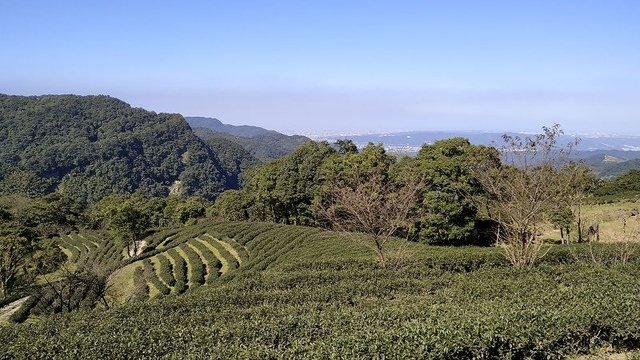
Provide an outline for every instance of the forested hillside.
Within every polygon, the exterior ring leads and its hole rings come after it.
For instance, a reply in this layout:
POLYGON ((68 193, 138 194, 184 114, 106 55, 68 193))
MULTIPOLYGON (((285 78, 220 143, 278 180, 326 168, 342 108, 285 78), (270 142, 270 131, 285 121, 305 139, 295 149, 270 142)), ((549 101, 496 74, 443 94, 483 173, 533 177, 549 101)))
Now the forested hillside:
POLYGON ((223 133, 243 137, 252 137, 265 134, 284 135, 272 130, 268 130, 261 127, 245 125, 235 125, 225 124, 216 118, 204 117, 184 117, 192 128, 206 128, 218 133, 223 133))
POLYGON ((82 203, 93 202, 113 193, 136 192, 159 196, 176 193, 214 199, 223 189, 239 185, 227 173, 214 152, 195 136, 182 116, 175 114, 158 114, 131 106, 117 99, 107 96, 14 96, 0 95, 0 166, 0 194, 20 193, 33 196, 43 195, 57 190, 82 203))
POLYGON ((213 139, 225 139, 240 145, 249 152, 252 156, 261 161, 267 161, 277 159, 290 153, 303 144, 311 140, 307 137, 296 135, 290 136, 273 131, 254 127, 247 127, 248 131, 242 127, 233 127, 230 131, 227 124, 221 127, 199 127, 200 122, 190 122, 196 134, 205 141, 213 139), (259 131, 254 129, 261 129, 259 131))

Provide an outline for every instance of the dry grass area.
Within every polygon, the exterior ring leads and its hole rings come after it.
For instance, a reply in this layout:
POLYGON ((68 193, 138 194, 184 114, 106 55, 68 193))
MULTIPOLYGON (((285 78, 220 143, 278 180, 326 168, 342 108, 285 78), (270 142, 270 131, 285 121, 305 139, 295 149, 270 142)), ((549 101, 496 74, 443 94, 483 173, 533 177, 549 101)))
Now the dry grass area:
POLYGON ((633 352, 624 352, 622 353, 616 352, 609 348, 604 348, 594 354, 578 356, 568 358, 571 360, 636 360, 640 359, 640 352, 635 351, 633 352))
MULTIPOLYGON (((598 224, 600 232, 600 242, 608 243, 619 242, 640 242, 640 202, 617 202, 619 203, 586 205, 581 208, 583 228, 587 229, 591 225, 598 224)), ((543 232, 543 238, 555 241, 560 241, 561 237, 559 230, 550 227, 543 232)), ((577 240, 577 229, 573 228, 570 236, 572 242, 577 240)))

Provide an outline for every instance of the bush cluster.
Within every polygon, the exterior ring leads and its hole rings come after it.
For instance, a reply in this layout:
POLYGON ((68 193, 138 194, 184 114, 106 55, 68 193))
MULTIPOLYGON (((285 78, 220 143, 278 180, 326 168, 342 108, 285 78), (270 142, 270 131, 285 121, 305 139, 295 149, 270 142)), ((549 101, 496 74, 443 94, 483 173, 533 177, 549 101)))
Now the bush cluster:
POLYGON ((179 254, 175 248, 172 248, 166 252, 172 258, 174 265, 174 276, 176 280, 174 288, 175 293, 180 294, 184 293, 188 287, 187 268, 187 264, 183 257, 179 254))

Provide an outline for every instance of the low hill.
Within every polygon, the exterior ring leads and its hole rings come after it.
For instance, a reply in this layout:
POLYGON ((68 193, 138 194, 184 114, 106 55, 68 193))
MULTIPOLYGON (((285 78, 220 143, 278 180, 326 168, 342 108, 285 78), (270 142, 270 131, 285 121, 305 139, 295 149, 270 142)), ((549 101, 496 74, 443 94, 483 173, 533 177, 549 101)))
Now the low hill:
POLYGON ((205 141, 223 139, 237 144, 241 146, 257 159, 261 161, 266 161, 273 160, 288 154, 311 139, 298 135, 287 135, 274 131, 252 126, 238 126, 223 124, 218 119, 206 118, 198 118, 188 117, 187 120, 198 136, 205 141))
POLYGON ((0 194, 23 193, 30 195, 40 195, 58 190, 81 202, 92 202, 113 193, 140 192, 151 195, 166 195, 170 192, 181 193, 213 199, 226 188, 238 186, 231 180, 214 152, 194 135, 184 118, 177 114, 158 114, 131 106, 117 99, 106 96, 82 96, 68 95, 46 96, 0 96, 0 194))
POLYGON ((255 137, 255 136, 268 134, 275 135, 284 135, 273 130, 269 130, 256 126, 223 124, 220 120, 215 118, 203 117, 184 117, 192 128, 206 128, 218 133, 222 133, 242 137, 255 137))
POLYGON ((598 150, 596 151, 578 151, 573 154, 574 158, 583 162, 587 165, 592 168, 596 175, 597 175, 601 178, 608 179, 619 176, 630 170, 640 169, 640 151, 608 150, 598 150))
MULTIPOLYGON (((29 323, 0 327, 0 352, 11 358, 242 358, 556 358, 592 352, 605 346, 620 350, 637 348, 640 338, 637 320, 640 316, 638 254, 627 258, 624 266, 617 262, 621 248, 614 245, 592 245, 554 246, 539 267, 520 270, 510 267, 498 248, 442 248, 395 240, 388 245, 393 266, 380 268, 361 235, 347 235, 310 228, 264 223, 204 222, 197 225, 163 231, 146 239, 144 251, 132 260, 121 257, 121 264, 110 278, 110 288, 123 304, 59 315, 31 318, 29 323), (600 263, 590 264, 595 255, 600 263)), ((99 240, 100 234, 83 233, 58 240, 75 264, 105 264, 119 257, 108 239, 99 240)), ((29 300, 30 309, 38 308, 29 300)))

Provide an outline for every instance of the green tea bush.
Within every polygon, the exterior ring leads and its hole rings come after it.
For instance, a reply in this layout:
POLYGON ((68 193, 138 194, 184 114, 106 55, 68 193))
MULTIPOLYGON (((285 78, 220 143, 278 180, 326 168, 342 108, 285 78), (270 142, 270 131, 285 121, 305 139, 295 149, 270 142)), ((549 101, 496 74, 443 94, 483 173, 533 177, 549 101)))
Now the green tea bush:
POLYGON ((10 321, 16 323, 20 323, 24 321, 30 316, 31 310, 35 307, 39 300, 34 296, 30 296, 9 318, 10 321))
POLYGON ((178 247, 183 251, 187 257, 187 262, 189 270, 189 275, 190 283, 193 287, 201 285, 205 283, 206 268, 197 252, 196 252, 186 243, 178 247))
POLYGON ((68 260, 73 263, 77 261, 80 255, 80 252, 77 247, 70 243, 65 239, 64 238, 60 238, 57 240, 59 245, 64 249, 68 250, 71 254, 68 260))
POLYGON ((171 291, 158 277, 155 271, 152 263, 150 259, 146 259, 141 263, 143 263, 144 273, 144 277, 147 283, 151 284, 158 290, 161 295, 168 295, 171 291))
POLYGON ((194 246, 203 257, 204 261, 207 263, 205 283, 211 283, 219 277, 222 265, 220 261, 211 250, 209 247, 202 242, 204 240, 196 239, 188 244, 194 246))
MULTIPOLYGON (((298 359, 341 358, 370 359, 374 358, 477 359, 511 358, 556 359, 588 353, 603 347, 619 352, 640 348, 640 281, 640 258, 632 255, 623 266, 619 260, 621 248, 615 245, 580 244, 553 247, 533 269, 517 269, 508 265, 499 248, 457 247, 435 247, 408 243, 409 259, 400 267, 381 268, 370 250, 348 236, 301 227, 275 225, 252 237, 245 243, 252 256, 239 268, 214 281, 210 267, 221 264, 205 241, 216 247, 227 262, 232 255, 217 242, 190 238, 198 232, 220 236, 238 250, 228 239, 235 233, 251 234, 251 228, 242 223, 215 223, 176 234, 189 265, 175 247, 158 256, 174 258, 175 294, 187 291, 187 270, 192 284, 194 279, 190 249, 207 267, 206 286, 144 304, 126 304, 109 309, 85 310, 70 314, 46 316, 30 325, 0 328, 0 354, 18 358, 205 358, 218 359, 241 358, 294 358, 298 359)), ((388 248, 392 252, 407 244, 393 240, 388 248)), ((142 269, 134 271, 134 283, 139 282, 142 269)))
POLYGON ((172 248, 166 252, 172 258, 174 265, 173 269, 174 273, 174 276, 176 280, 174 288, 175 293, 180 294, 184 293, 188 289, 187 281, 188 283, 187 274, 187 265, 183 257, 179 254, 175 248, 172 248))
POLYGON ((366 269, 358 272, 348 271, 248 272, 216 287, 204 287, 180 297, 167 297, 145 306, 128 305, 110 310, 96 310, 48 318, 27 327, 10 327, 0 333, 0 350, 7 355, 31 358, 71 357, 96 358, 303 358, 426 358, 430 359, 527 358, 558 358, 590 352, 597 348, 610 346, 619 351, 636 348, 640 345, 640 304, 636 301, 640 286, 636 279, 640 272, 637 266, 608 268, 577 265, 545 265, 529 270, 506 268, 484 268, 471 272, 456 272, 419 268, 399 272, 381 269, 366 269))
POLYGON ((137 300, 143 299, 148 297, 149 292, 149 288, 147 283, 145 280, 144 271, 143 267, 137 267, 134 271, 133 275, 133 279, 134 287, 131 296, 132 299, 137 300))
POLYGON ((249 254, 247 250, 244 246, 241 245, 233 239, 228 237, 224 237, 221 241, 222 241, 229 244, 236 252, 240 257, 240 260, 245 262, 249 260, 249 254))
POLYGON ((173 275, 173 266, 171 263, 164 255, 160 254, 155 257, 158 263, 158 275, 168 286, 172 287, 175 285, 176 281, 173 275))
POLYGON ((235 257, 230 253, 215 239, 208 237, 207 236, 204 240, 217 250, 220 255, 224 261, 228 264, 228 271, 239 268, 239 263, 235 257))

